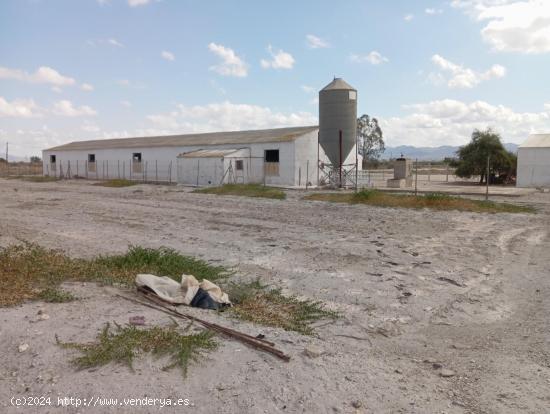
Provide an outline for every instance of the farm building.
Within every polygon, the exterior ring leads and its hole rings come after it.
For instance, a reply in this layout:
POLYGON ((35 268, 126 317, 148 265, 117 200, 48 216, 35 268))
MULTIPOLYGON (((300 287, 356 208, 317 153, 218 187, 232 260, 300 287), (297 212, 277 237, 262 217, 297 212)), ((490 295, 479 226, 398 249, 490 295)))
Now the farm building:
POLYGON ((550 187, 550 134, 532 134, 518 149, 517 178, 517 187, 550 187))
POLYGON ((349 185, 355 165, 362 162, 356 154, 356 109, 357 91, 341 79, 336 78, 320 92, 320 126, 311 126, 242 131, 223 132, 147 137, 78 141, 43 150, 44 175, 68 177, 76 176, 94 179, 121 178, 148 181, 167 181, 196 186, 218 185, 226 183, 263 183, 267 185, 300 187, 328 182, 349 185))

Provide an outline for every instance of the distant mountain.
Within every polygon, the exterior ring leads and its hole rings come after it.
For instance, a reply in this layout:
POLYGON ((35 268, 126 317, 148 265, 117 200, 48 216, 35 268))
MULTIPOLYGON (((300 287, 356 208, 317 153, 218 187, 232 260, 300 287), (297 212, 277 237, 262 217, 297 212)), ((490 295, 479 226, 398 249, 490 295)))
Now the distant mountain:
MULTIPOLYGON (((401 156, 401 154, 407 158, 425 161, 438 161, 442 160, 446 157, 455 157, 459 146, 420 147, 408 146, 404 145, 403 146, 387 147, 381 158, 384 159, 396 158, 401 156)), ((504 146, 509 151, 516 152, 519 145, 512 143, 505 143, 504 146)))

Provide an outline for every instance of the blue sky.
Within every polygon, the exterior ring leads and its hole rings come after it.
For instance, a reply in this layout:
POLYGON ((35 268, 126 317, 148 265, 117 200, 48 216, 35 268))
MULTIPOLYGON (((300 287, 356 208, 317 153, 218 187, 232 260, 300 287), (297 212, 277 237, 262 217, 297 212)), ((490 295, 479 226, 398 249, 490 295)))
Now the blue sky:
POLYGON ((357 1, 307 1, 89 0, 5 0, 0 3, 0 145, 9 140, 14 155, 32 155, 46 147, 72 140, 315 124, 317 120, 317 91, 338 75, 358 89, 358 111, 379 118, 388 145, 410 144, 419 146, 458 145, 467 142, 473 128, 494 127, 506 142, 521 142, 529 133, 550 131, 550 0, 533 0, 357 1))

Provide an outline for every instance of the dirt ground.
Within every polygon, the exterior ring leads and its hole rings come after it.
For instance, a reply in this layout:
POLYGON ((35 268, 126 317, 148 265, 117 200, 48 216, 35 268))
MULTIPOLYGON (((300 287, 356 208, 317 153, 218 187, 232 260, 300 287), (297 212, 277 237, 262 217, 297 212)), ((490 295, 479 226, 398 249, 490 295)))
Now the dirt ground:
POLYGON ((300 200, 304 192, 290 191, 284 201, 195 194, 181 187, 142 185, 120 189, 92 186, 87 182, 35 183, 0 179, 0 245, 26 240, 65 250, 71 255, 84 257, 125 251, 129 244, 172 247, 186 254, 234 267, 240 277, 260 279, 287 292, 323 301, 343 314, 341 320, 317 322, 318 338, 242 322, 212 312, 190 309, 195 314, 254 335, 262 333, 293 358, 287 363, 233 341, 220 339, 221 346, 192 368, 185 380, 177 370, 163 372, 161 362, 146 358, 136 361, 135 372, 117 364, 78 372, 69 362, 74 353, 56 346, 54 336, 80 342, 93 340, 105 322, 127 323, 129 315, 145 315, 148 325, 171 323, 167 316, 118 299, 110 288, 81 283, 65 285, 82 300, 65 304, 27 303, 18 307, 0 309, 0 413, 30 413, 187 412, 214 413, 550 413, 550 193, 534 193, 510 201, 534 204, 539 214, 484 214, 379 208, 300 200), (119 404, 123 398, 188 398, 189 407, 130 407, 119 404), (119 399, 116 407, 57 407, 58 397, 119 399), (9 401, 14 396, 51 396, 52 406, 15 408, 9 401), (24 353, 17 349, 23 342, 30 346, 24 353), (40 320, 39 309, 51 317, 40 320), (308 346, 316 355, 303 352, 308 346))

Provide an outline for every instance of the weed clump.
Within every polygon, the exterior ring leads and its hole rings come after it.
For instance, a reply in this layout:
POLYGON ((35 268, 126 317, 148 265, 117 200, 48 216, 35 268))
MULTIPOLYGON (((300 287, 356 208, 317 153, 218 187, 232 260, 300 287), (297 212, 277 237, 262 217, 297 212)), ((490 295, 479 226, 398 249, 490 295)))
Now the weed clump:
POLYGON ((314 333, 311 323, 321 319, 336 319, 341 315, 337 312, 326 309, 321 301, 303 300, 295 296, 284 296, 281 289, 271 289, 257 281, 249 283, 232 283, 227 286, 227 291, 234 305, 230 310, 238 318, 263 325, 282 328, 288 331, 294 331, 306 335, 313 335, 314 333))
POLYGON ((192 192, 205 194, 228 195, 232 195, 250 197, 255 197, 275 199, 285 199, 286 195, 284 191, 276 188, 264 186, 259 184, 227 184, 217 187, 202 188, 195 190, 192 192))
POLYGON ((213 333, 206 331, 195 334, 185 335, 179 332, 176 324, 170 327, 153 327, 146 329, 139 329, 134 326, 121 327, 117 324, 115 330, 111 329, 110 324, 106 324, 94 343, 84 344, 71 342, 63 343, 56 337, 57 344, 66 349, 75 349, 81 352, 81 355, 72 360, 73 364, 82 369, 104 366, 112 362, 126 365, 132 370, 135 357, 142 353, 150 353, 157 357, 169 357, 169 362, 162 370, 168 370, 176 367, 180 368, 184 377, 187 375, 189 365, 198 361, 205 352, 213 350, 217 347, 217 343, 212 339, 213 333))

